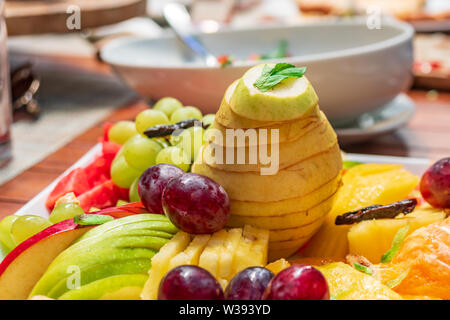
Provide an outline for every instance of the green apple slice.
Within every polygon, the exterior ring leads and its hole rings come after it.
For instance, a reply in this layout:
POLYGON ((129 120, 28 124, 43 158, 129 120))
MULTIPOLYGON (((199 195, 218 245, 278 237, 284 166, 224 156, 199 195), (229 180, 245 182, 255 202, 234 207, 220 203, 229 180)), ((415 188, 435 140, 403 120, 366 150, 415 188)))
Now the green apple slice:
MULTIPOLYGON (((128 288, 133 287, 142 288, 148 277, 148 274, 130 274, 128 275, 121 275, 113 276, 99 280, 98 280, 87 285, 83 286, 78 289, 72 290, 66 293, 60 297, 60 300, 96 300, 100 299, 109 293, 113 293, 118 291, 124 288, 128 288)), ((136 296, 130 296, 125 298, 132 299, 139 299, 139 294, 136 296)), ((136 290, 136 291, 140 292, 140 290, 136 290)))
POLYGON ((253 86, 255 82, 261 75, 264 63, 248 70, 238 82, 230 99, 230 108, 237 114, 243 117, 255 120, 264 121, 286 121, 300 118, 318 103, 318 97, 308 79, 304 76, 300 78, 290 78, 286 79, 272 89, 266 92, 262 92, 253 86))

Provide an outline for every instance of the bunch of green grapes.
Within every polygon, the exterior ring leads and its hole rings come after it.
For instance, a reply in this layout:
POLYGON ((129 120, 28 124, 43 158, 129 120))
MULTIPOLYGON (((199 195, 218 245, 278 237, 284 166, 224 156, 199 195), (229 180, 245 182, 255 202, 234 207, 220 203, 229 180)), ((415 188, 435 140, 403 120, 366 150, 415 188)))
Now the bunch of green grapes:
POLYGON ((123 146, 113 161, 111 168, 111 177, 115 184, 123 188, 129 188, 131 202, 140 201, 137 188, 139 178, 146 169, 156 164, 165 163, 176 165, 185 171, 189 171, 190 167, 203 143, 204 129, 198 126, 189 128, 177 135, 167 138, 148 138, 143 134, 147 129, 156 125, 173 124, 184 120, 197 119, 209 126, 214 120, 214 115, 210 114, 203 116, 200 110, 192 106, 183 106, 181 102, 174 98, 166 97, 158 101, 152 109, 145 110, 138 114, 135 121, 120 121, 113 125, 107 135, 110 140, 123 146))

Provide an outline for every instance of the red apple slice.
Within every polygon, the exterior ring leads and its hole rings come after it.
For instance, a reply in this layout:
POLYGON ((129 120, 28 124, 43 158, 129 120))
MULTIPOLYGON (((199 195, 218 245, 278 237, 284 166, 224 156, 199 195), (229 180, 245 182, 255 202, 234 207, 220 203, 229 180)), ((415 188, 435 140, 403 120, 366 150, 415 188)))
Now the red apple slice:
MULTIPOLYGON (((72 218, 53 225, 33 236, 20 244, 4 258, 0 265, 0 300, 10 300, 27 299, 29 294, 36 283, 47 269, 50 264, 61 252, 67 248, 77 239, 92 227, 81 226, 75 223, 72 218)), ((109 208, 92 213, 110 215, 117 219, 125 216, 147 212, 144 206, 139 202, 117 207, 109 208)))

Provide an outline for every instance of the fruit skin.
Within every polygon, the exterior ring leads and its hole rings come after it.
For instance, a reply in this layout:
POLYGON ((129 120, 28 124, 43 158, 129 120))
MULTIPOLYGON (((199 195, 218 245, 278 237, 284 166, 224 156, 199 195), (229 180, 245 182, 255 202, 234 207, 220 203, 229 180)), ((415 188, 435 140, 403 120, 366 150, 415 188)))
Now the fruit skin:
POLYGON ((333 263, 317 267, 326 278, 329 288, 331 296, 338 300, 402 300, 401 296, 383 284, 373 276, 368 275, 353 268, 350 265, 340 262, 333 263))
POLYGON ((59 300, 138 300, 140 292, 147 278, 146 274, 127 274, 125 275, 118 275, 109 277, 99 280, 90 283, 77 289, 71 290, 60 297, 59 300))
POLYGON ((5 246, 9 253, 15 246, 14 240, 12 238, 10 233, 11 229, 11 227, 14 222, 19 216, 15 215, 9 215, 5 217, 0 221, 0 242, 5 246))
POLYGON ((179 176, 185 173, 183 170, 175 166, 168 164, 159 164, 149 168, 143 173, 139 179, 138 190, 139 195, 144 206, 151 212, 162 214, 164 214, 162 206, 162 194, 167 185, 170 180, 179 176))
POLYGON ((90 229, 92 227, 81 227, 76 224, 70 219, 51 226, 21 243, 12 251, 7 255, 0 265, 0 300, 6 300, 26 299, 34 285, 44 273, 48 266, 58 254, 68 247, 75 240, 90 229))
POLYGON ((194 119, 201 120, 203 116, 202 115, 201 111, 197 108, 192 106, 185 106, 185 107, 177 109, 171 114, 170 121, 172 124, 185 120, 194 119))
MULTIPOLYGON (((20 244, 6 256, 0 264, 0 300, 22 299, 26 299, 34 285, 39 280, 46 270, 48 266, 56 257, 61 252, 73 243, 79 237, 93 227, 81 226, 74 223, 72 218, 53 225, 28 239, 20 244), (18 282, 17 279, 23 279, 18 282)), ((107 214, 117 218, 134 214, 146 212, 144 207, 139 203, 134 203, 121 207, 114 207, 98 211, 94 214, 107 214)))
POLYGON ((162 199, 163 208, 165 213, 174 224, 180 229, 192 234, 197 234, 212 233, 224 228, 230 216, 230 204, 228 196, 224 188, 208 177, 193 173, 187 173, 171 180, 170 180, 163 192, 162 199))
POLYGON ((250 267, 243 270, 233 277, 229 283, 225 290, 225 296, 226 300, 261 300, 263 293, 270 281, 275 275, 269 270, 265 268, 261 267, 250 267))
POLYGON ((174 268, 165 275, 160 284, 158 294, 158 300, 223 300, 224 298, 223 290, 217 280, 206 270, 197 266, 185 265, 174 268))
POLYGON ((123 145, 128 139, 137 134, 137 132, 135 124, 133 121, 120 121, 111 126, 111 127, 108 132, 108 139, 118 144, 123 145))
POLYGON ((121 274, 141 274, 145 275, 150 267, 150 260, 161 247, 170 240, 176 229, 164 216, 156 214, 138 214, 110 221, 90 230, 69 247, 58 255, 52 262, 34 287, 30 295, 43 295, 56 299, 60 298, 77 288, 69 286, 72 274, 76 270, 68 271, 71 266, 77 266, 80 286, 85 286, 102 279, 121 274))
POLYGON ((260 75, 265 64, 260 64, 248 70, 238 82, 234 91, 230 99, 230 105, 233 111, 239 115, 246 118, 262 121, 284 121, 296 119, 302 116, 311 108, 317 105, 318 98, 312 86, 305 76, 297 79, 287 79, 268 92, 261 92, 252 85, 260 75))
POLYGON ((14 222, 11 227, 11 236, 15 243, 17 245, 43 230, 52 225, 48 220, 42 217, 33 215, 24 215, 18 217, 14 222))
POLYGON ((152 127, 161 124, 168 124, 169 120, 167 116, 163 111, 152 109, 148 109, 139 113, 136 118, 135 123, 137 131, 141 134, 142 134, 150 127, 152 127))
POLYGON ((293 265, 277 274, 271 281, 265 291, 262 300, 329 300, 330 297, 327 283, 322 273, 312 266, 298 265, 293 265))
POLYGON ((170 146, 165 148, 159 152, 156 158, 156 164, 171 164, 176 166, 186 172, 188 171, 190 167, 191 161, 188 154, 183 150, 177 146, 170 146))
POLYGON ((424 174, 421 179, 420 186, 420 190, 423 197, 426 201, 436 208, 450 208, 450 157, 447 157, 440 160, 433 164, 424 174))

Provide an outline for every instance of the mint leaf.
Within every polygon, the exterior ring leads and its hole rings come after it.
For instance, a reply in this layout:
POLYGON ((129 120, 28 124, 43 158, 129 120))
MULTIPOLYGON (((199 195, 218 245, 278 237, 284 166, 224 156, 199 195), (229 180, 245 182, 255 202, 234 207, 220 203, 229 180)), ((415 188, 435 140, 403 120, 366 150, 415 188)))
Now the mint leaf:
POLYGON ((111 216, 107 215, 93 214, 83 214, 74 217, 74 222, 78 224, 79 225, 85 226, 96 225, 100 225, 113 220, 115 219, 111 216))
POLYGON ((347 170, 355 166, 362 164, 361 162, 356 161, 344 160, 343 163, 343 169, 347 169, 347 170))
POLYGON ((272 67, 268 65, 264 66, 260 77, 253 84, 256 88, 262 92, 265 92, 273 88, 284 80, 291 77, 300 78, 304 75, 306 71, 306 67, 298 68, 291 64, 285 63, 279 63, 272 67))
POLYGON ((363 265, 359 263, 355 262, 353 264, 356 270, 357 270, 366 274, 371 275, 373 274, 373 272, 371 268, 363 265))
POLYGON ((395 235, 391 245, 391 247, 387 252, 382 255, 381 259, 381 263, 386 263, 390 262, 399 250, 403 241, 405 238, 410 228, 409 224, 399 229, 395 235))

